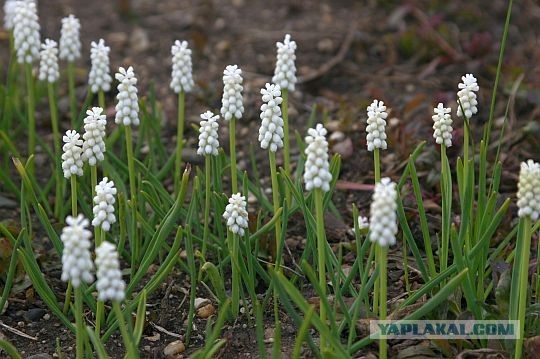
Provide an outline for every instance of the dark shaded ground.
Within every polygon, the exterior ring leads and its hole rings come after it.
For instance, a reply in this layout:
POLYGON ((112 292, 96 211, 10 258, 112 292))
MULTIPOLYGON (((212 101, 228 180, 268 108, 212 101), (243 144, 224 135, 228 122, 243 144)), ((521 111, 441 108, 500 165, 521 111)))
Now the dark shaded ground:
MULTIPOLYGON (((427 151, 419 160, 418 168, 426 198, 434 205, 426 206, 434 229, 438 224, 438 198, 432 194, 438 183, 438 154, 431 137, 431 110, 438 102, 455 103, 455 91, 462 75, 471 72, 478 78, 480 111, 471 124, 477 140, 481 137, 482 125, 488 119, 490 99, 507 5, 506 1, 408 1, 404 2, 306 1, 297 0, 268 2, 243 0, 161 1, 135 0, 129 15, 123 16, 117 11, 115 1, 41 0, 38 4, 43 37, 59 38, 60 17, 73 13, 81 19, 84 60, 79 61, 79 87, 82 98, 88 69, 90 41, 103 37, 111 49, 111 68, 133 65, 139 79, 141 96, 147 95, 150 81, 154 82, 158 100, 162 103, 165 116, 164 139, 174 146, 176 97, 169 88, 170 74, 170 47, 175 39, 187 39, 193 49, 194 76, 197 88, 187 99, 187 119, 199 122, 199 113, 206 109, 219 110, 222 72, 227 64, 238 64, 244 72, 245 117, 239 124, 239 165, 248 169, 248 150, 250 143, 258 147, 256 135, 259 125, 260 89, 273 73, 276 42, 289 32, 298 44, 297 65, 301 82, 291 97, 290 119, 293 127, 303 136, 312 107, 317 104, 319 120, 324 119, 333 136, 332 147, 344 155, 340 179, 354 184, 373 183, 372 163, 365 145, 365 108, 373 98, 383 99, 391 111, 389 126, 389 150, 382 154, 382 174, 397 179, 410 152, 418 142, 427 140, 427 151)), ((519 84, 517 94, 510 103, 510 118, 501 153, 504 169, 501 192, 510 196, 514 193, 519 162, 527 158, 540 159, 540 110, 540 31, 536 25, 540 18, 540 5, 531 0, 515 2, 495 115, 495 126, 499 129, 512 86, 519 84)), ((0 321, 38 339, 30 340, 0 327, 0 334, 14 342, 25 355, 54 352, 55 338, 59 338, 62 352, 68 357, 73 356, 73 338, 54 318, 27 320, 28 309, 44 308, 38 297, 27 291, 12 298, 8 309, 0 321)), ((149 321, 172 333, 183 334, 188 307, 184 290, 190 284, 183 274, 175 273, 149 300, 149 321)), ((362 214, 367 215, 370 192, 341 182, 334 198, 343 220, 327 224, 335 242, 344 239, 344 227, 352 225, 351 204, 357 203, 362 214)), ((223 336, 230 339, 221 355, 225 358, 257 358, 255 333, 238 322, 224 329, 223 336)), ((163 347, 176 338, 149 324, 141 342, 143 357, 163 357, 163 347)), ((394 297, 404 292, 401 263, 395 263, 394 297)), ((188 353, 202 345, 205 323, 199 318, 194 342, 188 348, 188 353)), ((48 137, 47 104, 41 103, 38 118, 43 134, 48 137)), ((289 351, 294 340, 294 328, 285 319, 284 350, 289 351)), ((63 291, 58 264, 47 275, 59 294, 63 291)), ((112 357, 120 357, 121 341, 114 337, 107 348, 112 357)), ((1 217, 18 218, 17 209, 0 209, 1 217)), ((461 144, 461 124, 456 122, 453 143, 461 144)), ((196 134, 188 129, 188 148, 196 148, 196 134)), ((290 244, 303 235, 299 227, 291 229, 290 244)), ((265 174, 265 155, 260 153, 262 163, 258 170, 265 174)), ((112 91, 107 101, 110 113, 114 104, 112 91)), ((457 144, 449 153, 455 157, 461 150, 457 144)), ((2 41, 0 50, 7 55, 7 42, 2 41)), ((62 125, 66 130, 70 123, 65 117, 62 125)), ((67 114, 67 101, 59 106, 67 114)), ((222 130, 224 144, 227 130, 222 130)))

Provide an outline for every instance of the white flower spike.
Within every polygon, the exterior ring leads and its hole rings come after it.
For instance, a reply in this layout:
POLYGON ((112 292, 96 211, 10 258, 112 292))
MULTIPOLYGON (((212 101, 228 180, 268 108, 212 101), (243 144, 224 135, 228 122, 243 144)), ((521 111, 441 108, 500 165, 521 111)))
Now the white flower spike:
POLYGON ((242 82, 243 84, 242 71, 237 65, 228 65, 224 71, 223 79, 224 87, 222 99, 221 116, 227 121, 234 117, 236 119, 241 119, 244 111, 242 93, 243 89, 242 82))
POLYGON ((69 179, 72 175, 81 176, 83 175, 83 161, 82 157, 83 151, 82 149, 83 141, 80 137, 79 133, 73 130, 68 130, 63 137, 64 144, 63 147, 62 161, 62 166, 64 177, 69 179))
POLYGON ((118 73, 115 74, 115 78, 120 82, 117 87, 118 91, 117 99, 115 123, 127 126, 133 125, 138 126, 139 124, 139 110, 137 88, 136 89, 137 79, 134 73, 133 67, 130 66, 127 70, 120 66, 118 73))
POLYGON ((296 42, 291 40, 291 36, 287 33, 283 42, 277 42, 277 58, 275 70, 272 82, 278 85, 283 89, 287 89, 290 91, 294 91, 297 80, 296 75, 295 59, 296 59, 295 51, 297 47, 296 42))
POLYGON ((39 80, 48 82, 49 83, 54 83, 58 80, 59 76, 58 55, 58 51, 57 44, 54 40, 46 39, 44 43, 41 46, 40 57, 39 74, 38 76, 39 80))
POLYGON ((457 109, 457 113, 458 117, 463 117, 463 110, 465 113, 465 117, 470 119, 472 116, 478 112, 477 105, 478 104, 476 92, 480 91, 477 83, 477 79, 471 74, 467 74, 462 77, 462 82, 458 86, 459 90, 457 94, 459 100, 457 109))
POLYGON ((367 107, 367 115, 368 115, 366 131, 367 131, 367 138, 366 136, 368 151, 372 151, 377 148, 382 149, 387 149, 387 144, 386 140, 387 138, 385 130, 386 124, 386 119, 388 115, 386 111, 386 107, 382 101, 374 100, 371 105, 367 107))
POLYGON ((261 89, 262 99, 261 112, 260 117, 262 121, 261 125, 259 129, 259 134, 258 138, 260 142, 261 148, 276 152, 278 148, 282 148, 284 133, 283 128, 284 122, 281 116, 281 110, 280 106, 282 102, 280 86, 278 85, 266 83, 265 88, 261 89))
POLYGON ((332 176, 329 169, 328 143, 326 140, 327 131, 322 124, 317 124, 316 128, 309 129, 308 134, 305 139, 306 145, 305 153, 307 157, 303 176, 306 190, 310 191, 314 189, 320 189, 324 192, 328 192, 330 189, 330 183, 332 179, 332 176))
POLYGON ((80 27, 80 21, 72 14, 62 19, 61 34, 59 43, 60 53, 60 59, 65 60, 72 62, 81 57, 80 27))
POLYGON ((384 178, 378 183, 376 183, 370 210, 370 239, 372 242, 376 242, 382 247, 392 245, 394 245, 396 241, 395 236, 398 230, 397 223, 397 216, 396 212, 397 208, 397 196, 396 185, 388 178, 384 178))
POLYGON ((39 58, 40 43, 40 27, 38 19, 36 4, 32 1, 16 1, 13 19, 13 27, 14 45, 17 55, 17 60, 19 64, 30 64, 35 60, 39 58))
POLYGON ((62 257, 62 274, 61 278, 63 282, 71 281, 73 287, 78 288, 82 282, 89 283, 93 282, 93 264, 90 251, 91 244, 90 240, 91 236, 91 232, 86 228, 90 222, 81 214, 77 217, 68 216, 66 219, 66 225, 63 229, 61 237, 64 247, 62 257))
POLYGON ((86 110, 87 117, 84 120, 84 130, 83 139, 84 141, 82 146, 83 152, 83 161, 87 161, 90 166, 95 166, 99 162, 104 161, 104 154, 106 150, 104 139, 105 137, 106 117, 101 107, 93 107, 92 110, 86 110))
POLYGON ((109 300, 121 302, 125 299, 125 285, 120 268, 117 251, 114 245, 109 242, 105 241, 96 249, 96 257, 95 262, 97 269, 97 280, 96 287, 98 291, 98 299, 104 302, 109 300))
POLYGON ((91 69, 89 75, 89 80, 88 80, 90 88, 93 93, 100 91, 106 92, 110 91, 112 79, 110 74, 109 61, 109 56, 110 48, 106 46, 104 40, 100 39, 97 43, 93 41, 91 43, 91 69))
POLYGON ((110 231, 110 226, 116 222, 116 218, 114 213, 115 195, 117 194, 117 190, 114 185, 113 180, 109 181, 107 177, 104 177, 100 183, 96 185, 95 190, 96 195, 93 199, 94 205, 93 210, 94 218, 91 223, 95 227, 100 226, 105 231, 110 231))
POLYGON ((540 164, 530 159, 526 162, 522 162, 521 165, 519 177, 517 197, 518 198, 517 205, 519 209, 518 214, 519 217, 529 217, 533 221, 540 219, 540 164))
POLYGON ((187 41, 182 41, 176 40, 171 49, 172 57, 172 76, 170 86, 175 93, 186 92, 191 92, 194 86, 194 82, 192 76, 192 61, 191 56, 192 52, 188 47, 187 41))
POLYGON ((434 114, 432 118, 434 122, 433 127, 434 131, 433 136, 437 144, 443 145, 447 147, 452 147, 452 130, 453 132, 451 114, 450 116, 451 108, 445 108, 442 103, 437 104, 439 105, 434 109, 434 114))
POLYGON ((214 115, 211 111, 207 111, 200 115, 201 119, 199 130, 199 138, 197 154, 202 155, 210 155, 217 156, 218 154, 219 143, 218 136, 218 123, 219 115, 214 115))
POLYGON ((239 193, 233 194, 229 200, 229 203, 226 207, 223 217, 226 221, 228 229, 233 233, 243 237, 245 231, 248 227, 248 213, 246 209, 246 203, 245 196, 243 196, 239 193))

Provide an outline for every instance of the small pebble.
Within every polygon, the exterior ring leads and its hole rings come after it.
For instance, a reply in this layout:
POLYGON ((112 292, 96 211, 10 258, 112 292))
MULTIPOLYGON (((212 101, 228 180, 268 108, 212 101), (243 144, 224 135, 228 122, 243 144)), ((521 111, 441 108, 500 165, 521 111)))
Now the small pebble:
POLYGON ((174 358, 176 355, 181 353, 185 351, 185 347, 184 343, 180 340, 177 340, 170 343, 165 347, 164 351, 164 355, 168 358, 174 358))

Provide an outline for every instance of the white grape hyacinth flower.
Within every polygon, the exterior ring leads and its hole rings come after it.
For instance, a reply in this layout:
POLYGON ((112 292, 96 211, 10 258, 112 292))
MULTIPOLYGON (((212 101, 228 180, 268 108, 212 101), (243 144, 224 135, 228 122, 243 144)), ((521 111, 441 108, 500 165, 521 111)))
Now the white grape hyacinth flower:
POLYGON ((317 126, 308 130, 308 134, 305 138, 306 147, 305 152, 307 157, 303 176, 306 190, 309 191, 316 189, 320 189, 324 192, 328 192, 330 189, 330 183, 332 179, 332 176, 329 170, 328 142, 326 140, 327 131, 322 124, 317 124, 317 126))
POLYGON ((221 114, 225 121, 229 121, 233 118, 238 119, 242 118, 244 110, 242 93, 243 89, 242 82, 243 84, 242 71, 237 65, 228 65, 224 71, 223 78, 224 87, 223 92, 222 101, 221 114))
POLYGON ((246 209, 246 202, 245 197, 238 193, 232 195, 229 199, 229 203, 226 207, 223 217, 225 220, 228 228, 231 232, 240 236, 244 235, 245 231, 248 227, 248 213, 246 209))
POLYGON ((106 133, 105 131, 106 127, 106 117, 101 107, 94 107, 86 112, 87 117, 84 120, 84 129, 85 131, 83 135, 83 161, 87 161, 90 166, 94 166, 99 162, 103 161, 106 148, 104 140, 106 133))
POLYGON ((38 76, 39 80, 48 82, 49 83, 54 83, 58 80, 59 76, 58 53, 57 43, 50 39, 46 39, 42 45, 41 43, 40 59, 39 72, 38 76))
POLYGON ((199 130, 199 138, 197 154, 204 156, 209 155, 217 156, 219 147, 218 130, 219 125, 218 123, 219 115, 215 115, 211 111, 207 111, 200 115, 201 120, 199 130))
POLYGON ((388 113, 386 112, 386 108, 383 101, 375 100, 367 108, 367 113, 368 117, 366 130, 367 134, 366 138, 367 142, 368 151, 372 151, 377 148, 382 149, 387 149, 387 141, 386 143, 387 136, 385 131, 386 125, 386 118, 388 117, 388 113))
POLYGON ((93 41, 91 43, 91 68, 88 80, 90 88, 93 93, 96 93, 100 91, 106 92, 110 91, 112 79, 110 73, 109 62, 110 64, 109 56, 110 48, 106 46, 104 40, 100 39, 97 43, 93 41))
POLYGON ((396 184, 388 178, 384 178, 378 183, 376 183, 370 210, 370 239, 372 242, 376 242, 382 247, 394 245, 396 241, 395 237, 398 230, 397 221, 397 216, 396 212, 397 208, 397 195, 396 184))
POLYGON ((83 166, 84 164, 82 155, 83 153, 82 147, 83 141, 80 137, 79 133, 73 130, 68 130, 63 137, 64 144, 63 147, 62 162, 62 166, 64 177, 69 179, 72 175, 81 176, 83 175, 83 166))
POLYGON ((7 30, 12 30, 14 25, 14 19, 15 11, 17 4, 18 0, 6 0, 3 7, 4 11, 4 28, 7 30))
POLYGON ((283 42, 277 42, 277 58, 274 75, 272 79, 272 82, 279 85, 282 89, 286 89, 290 91, 294 91, 296 82, 297 82, 295 61, 296 57, 295 52, 297 46, 296 42, 291 40, 290 34, 286 34, 283 42))
POLYGON ((90 239, 92 234, 87 228, 89 222, 81 213, 76 217, 68 216, 66 219, 66 225, 63 229, 60 237, 64 245, 62 257, 62 274, 61 278, 63 282, 71 281, 73 287, 78 288, 82 282, 89 283, 93 281, 92 271, 94 269, 90 251, 91 243, 90 239))
POLYGON ((359 230, 365 230, 369 228, 369 221, 367 217, 363 216, 358 216, 358 226, 359 230))
POLYGON ((59 43, 60 55, 60 59, 65 60, 72 62, 81 57, 80 25, 80 21, 72 13, 68 17, 62 18, 61 34, 59 43))
POLYGON ((533 221, 539 220, 540 214, 540 164, 530 159, 526 162, 522 162, 519 176, 517 198, 518 214, 519 217, 528 217, 533 221))
POLYGON ((259 139, 261 148, 276 152, 278 149, 283 147, 283 141, 284 133, 283 128, 284 122, 281 116, 281 110, 280 106, 282 102, 280 85, 266 83, 265 88, 260 90, 262 97, 263 104, 261 106, 261 112, 260 117, 262 121, 260 126, 258 139, 259 139))
POLYGON ((175 93, 186 92, 191 92, 194 86, 194 82, 192 76, 192 61, 191 57, 192 51, 188 47, 187 41, 182 41, 176 40, 171 49, 172 57, 172 74, 170 86, 175 93))
POLYGON ((478 112, 477 105, 478 104, 476 92, 480 91, 477 83, 477 79, 471 74, 467 74, 462 77, 462 82, 458 86, 459 90, 457 93, 458 98, 457 113, 457 117, 462 117, 464 110, 465 117, 470 119, 472 116, 478 112))
POLYGON ((95 227, 100 226, 105 231, 109 231, 112 224, 116 223, 116 218, 114 213, 115 195, 117 194, 117 190, 114 185, 113 180, 109 181, 107 177, 104 177, 101 182, 96 185, 95 190, 96 195, 93 199, 94 204, 93 211, 94 218, 91 223, 95 227))
POLYGON ((120 265, 117 251, 115 246, 109 242, 105 241, 96 249, 96 257, 95 262, 97 270, 96 274, 97 278, 96 286, 98 293, 98 299, 103 302, 110 301, 115 301, 122 302, 125 298, 125 283, 122 277, 122 273, 120 269, 120 265))
POLYGON ((434 113, 432 117, 434 122, 433 127, 434 131, 433 136, 437 144, 443 145, 447 147, 452 147, 452 133, 453 129, 452 127, 451 108, 445 108, 442 103, 439 103, 437 107, 433 109, 434 113))
POLYGON ((30 64, 39 58, 39 52, 41 44, 40 37, 40 26, 37 13, 37 8, 35 3, 31 1, 17 1, 15 7, 13 18, 13 27, 14 45, 17 55, 17 60, 19 64, 30 64))
POLYGON ((120 66, 118 73, 115 74, 115 78, 119 81, 117 88, 118 90, 116 110, 115 123, 127 126, 133 125, 138 126, 139 124, 139 116, 138 91, 136 86, 137 82, 134 72, 133 67, 130 66, 127 70, 120 66))

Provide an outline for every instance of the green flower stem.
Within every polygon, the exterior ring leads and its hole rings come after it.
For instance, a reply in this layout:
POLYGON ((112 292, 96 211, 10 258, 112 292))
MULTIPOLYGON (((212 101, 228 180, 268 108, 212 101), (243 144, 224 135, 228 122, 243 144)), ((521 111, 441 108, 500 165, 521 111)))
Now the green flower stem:
POLYGON ((72 212, 72 216, 75 217, 77 216, 77 182, 76 175, 71 175, 70 181, 71 183, 71 202, 72 212))
POLYGON ((139 358, 138 350, 137 349, 133 337, 128 330, 126 322, 118 301, 113 301, 112 304, 115 315, 118 321, 119 326, 125 346, 127 350, 127 358, 134 359, 139 358))
POLYGON ((229 230, 227 232, 227 241, 231 258, 232 284, 232 289, 231 312, 233 317, 236 318, 239 312, 239 299, 240 295, 239 276, 237 258, 238 253, 236 251, 238 247, 235 245, 236 241, 236 235, 229 230))
MULTIPOLYGON (((36 135, 35 112, 35 92, 33 80, 32 69, 32 64, 25 64, 25 74, 27 89, 27 108, 28 130, 28 156, 35 154, 36 142, 36 135)), ((31 174, 33 174, 34 162, 32 162, 29 169, 31 174)))
POLYGON ((380 152, 379 148, 375 148, 373 152, 374 158, 374 167, 375 183, 376 183, 380 182, 381 178, 380 165, 380 152))
MULTIPOLYGON (((318 188, 314 190, 314 195, 316 214, 317 249, 318 253, 319 284, 321 289, 321 295, 325 297, 326 295, 326 272, 325 259, 326 241, 324 224, 323 203, 323 194, 321 189, 318 188)), ((322 305, 322 299, 321 297, 320 314, 320 318, 323 324, 326 325, 326 310, 324 305, 322 305)), ((320 336, 320 344, 321 350, 326 349, 326 341, 323 335, 320 336)))
POLYGON ((134 157, 133 152, 133 144, 132 131, 130 126, 124 126, 125 130, 126 144, 129 177, 130 187, 130 204, 132 215, 133 244, 132 253, 132 269, 134 263, 138 262, 139 256, 140 244, 138 240, 137 225, 137 195, 135 177, 134 157))
MULTIPOLYGON (((379 247, 379 263, 380 267, 379 280, 380 284, 379 317, 380 320, 385 320, 387 315, 387 261, 388 247, 379 247)), ((379 359, 387 359, 387 344, 386 339, 380 339, 379 346, 379 359)))
POLYGON ((103 90, 99 90, 98 93, 98 103, 99 107, 101 107, 104 111, 105 113, 105 97, 104 92, 103 90))
POLYGON ((84 340, 85 328, 83 318, 83 294, 80 286, 75 289, 75 305, 74 312, 76 324, 76 359, 84 359, 84 340))
POLYGON ((59 219, 60 215, 62 212, 62 182, 63 184, 62 176, 61 161, 60 163, 61 153, 61 147, 58 120, 58 115, 56 103, 55 86, 53 83, 48 83, 48 96, 51 120, 51 124, 53 133, 53 138, 54 158, 56 159, 55 182, 55 193, 54 216, 59 219))
POLYGON ((230 151, 230 155, 231 177, 232 194, 238 193, 237 181, 236 164, 236 155, 235 132, 235 119, 233 116, 229 121, 229 129, 230 151))
POLYGON ((451 185, 452 187, 451 179, 451 175, 448 160, 446 153, 446 148, 443 144, 441 147, 441 184, 440 184, 442 199, 442 215, 441 238, 441 248, 439 252, 439 260, 440 272, 444 272, 448 265, 449 241, 450 236, 451 214, 452 194, 451 185))
POLYGON ((185 92, 181 90, 178 94, 178 109, 177 132, 176 148, 175 167, 175 176, 174 174, 175 182, 175 192, 179 191, 179 186, 181 174, 182 154, 183 145, 184 139, 184 129, 185 107, 185 92))
MULTIPOLYGON (((287 175, 291 176, 290 159, 290 147, 289 132, 288 109, 288 89, 282 89, 282 100, 283 98, 282 107, 282 117, 284 121, 284 168, 287 175)), ((292 199, 290 188, 286 185, 285 194, 285 198, 287 202, 287 207, 290 208, 292 199)))
MULTIPOLYGON (((101 325, 101 320, 103 319, 104 311, 104 302, 100 300, 97 300, 96 321, 95 326, 95 330, 96 336, 100 337, 101 325)), ((99 228, 99 235, 96 239, 96 248, 100 246, 99 245, 105 241, 105 232, 103 229, 99 228)))
POLYGON ((77 127, 76 126, 77 120, 77 103, 75 91, 75 70, 74 63, 70 61, 67 65, 68 88, 70 104, 71 123, 73 128, 77 127))
MULTIPOLYGON (((373 152, 374 164, 374 183, 376 184, 381 181, 380 162, 380 148, 375 148, 373 152)), ((374 314, 378 314, 379 301, 380 277, 375 280, 373 296, 373 310, 374 314)), ((370 246, 374 247, 375 253, 375 258, 379 258, 379 247, 373 242, 370 246)))
POLYGON ((211 191, 211 180, 210 176, 211 172, 211 155, 205 155, 205 201, 204 224, 203 240, 202 249, 202 254, 203 262, 205 262, 207 245, 209 234, 210 209, 211 191))
POLYGON ((518 317, 520 328, 520 336, 516 342, 514 358, 522 358, 522 350, 525 333, 524 332, 525 316, 527 304, 528 282, 528 273, 531 244, 532 226, 530 217, 525 217, 520 220, 524 221, 523 226, 522 236, 517 240, 522 242, 521 253, 516 253, 516 260, 514 266, 515 267, 519 266, 519 276, 518 281, 519 289, 518 298, 519 296, 518 305, 518 317))
MULTIPOLYGON (((273 204, 274 216, 279 209, 279 190, 277 176, 275 156, 275 152, 269 150, 269 160, 271 173, 272 191, 273 204)), ((281 243, 281 221, 278 219, 275 224, 275 239, 274 243, 275 247, 275 269, 277 272, 281 272, 281 255, 280 250, 284 247, 281 243)), ((275 326, 275 339, 278 344, 281 340, 281 332, 277 329, 281 327, 280 321, 277 286, 274 286, 273 295, 275 326)), ((278 348, 280 352, 282 348, 278 348)))

